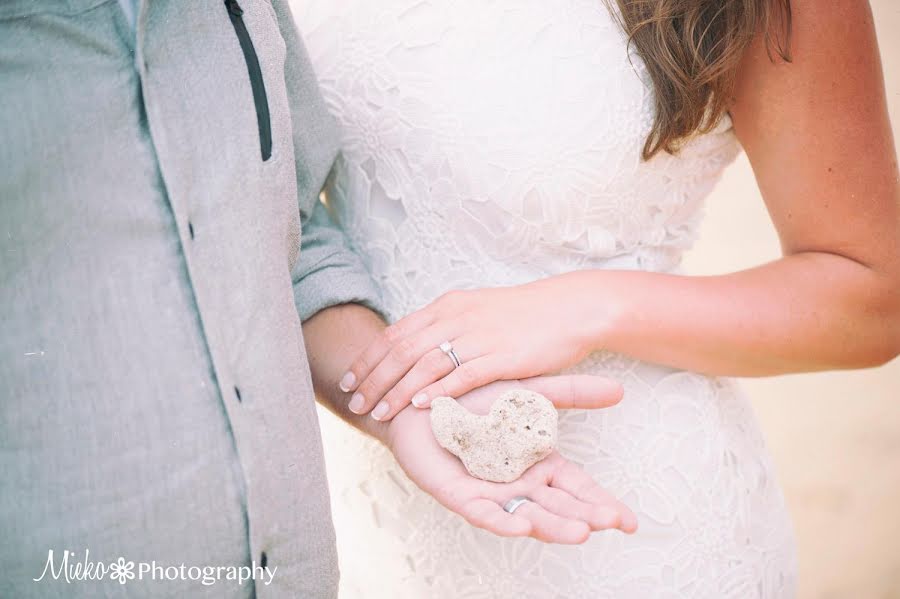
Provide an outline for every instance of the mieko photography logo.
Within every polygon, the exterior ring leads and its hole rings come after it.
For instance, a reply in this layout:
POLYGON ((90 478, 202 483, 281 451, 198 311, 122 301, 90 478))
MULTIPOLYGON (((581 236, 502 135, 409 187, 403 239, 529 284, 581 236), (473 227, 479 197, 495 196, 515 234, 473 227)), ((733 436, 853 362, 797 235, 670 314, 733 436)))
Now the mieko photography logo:
POLYGON ((268 586, 274 579, 278 567, 263 566, 254 561, 249 565, 239 566, 201 566, 181 564, 160 564, 155 561, 145 562, 134 562, 121 556, 111 561, 91 560, 90 550, 86 549, 81 559, 76 553, 69 550, 57 553, 50 549, 42 571, 32 580, 39 582, 50 579, 63 581, 70 584, 75 583, 97 581, 108 581, 124 585, 135 580, 166 581, 182 580, 195 581, 206 586, 210 586, 221 582, 243 584, 253 581, 268 586))

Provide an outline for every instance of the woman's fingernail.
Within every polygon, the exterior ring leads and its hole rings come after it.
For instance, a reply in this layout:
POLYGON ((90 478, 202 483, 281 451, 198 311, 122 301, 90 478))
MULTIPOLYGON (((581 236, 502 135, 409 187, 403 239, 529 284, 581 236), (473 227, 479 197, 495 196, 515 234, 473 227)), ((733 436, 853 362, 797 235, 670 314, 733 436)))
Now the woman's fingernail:
POLYGON ((415 407, 420 408, 424 407, 428 400, 428 396, 423 393, 419 393, 414 396, 411 401, 415 407))
POLYGON ((601 529, 618 528, 622 526, 622 520, 619 512, 611 508, 607 509, 602 509, 598 515, 598 523, 601 529))
POLYGON ((372 418, 376 420, 380 420, 387 415, 390 408, 389 404, 384 401, 380 401, 371 413, 372 418))
POLYGON ((340 389, 344 392, 349 392, 353 387, 356 381, 356 375, 352 372, 348 372, 343 375, 339 383, 340 389))
POLYGON ((349 403, 348 407, 353 413, 359 414, 363 407, 365 402, 364 396, 359 392, 353 394, 349 403))
POLYGON ((638 521, 636 517, 633 513, 627 512, 622 515, 620 524, 619 528, 625 532, 630 534, 636 531, 638 527, 638 521))

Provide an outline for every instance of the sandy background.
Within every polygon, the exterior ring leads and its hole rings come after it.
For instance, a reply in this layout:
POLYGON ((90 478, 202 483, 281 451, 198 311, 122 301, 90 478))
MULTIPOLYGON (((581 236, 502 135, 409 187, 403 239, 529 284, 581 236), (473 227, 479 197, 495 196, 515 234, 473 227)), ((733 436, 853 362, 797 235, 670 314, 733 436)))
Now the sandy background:
MULTIPOLYGON (((744 381, 766 434, 794 520, 800 551, 800 598, 805 599, 900 599, 900 359, 873 370, 797 375, 744 381)), ((699 243, 686 259, 687 272, 707 274, 726 272, 776 258, 779 254, 778 241, 756 187, 748 161, 743 156, 730 168, 707 205, 707 216, 699 243)), ((895 138, 900 139, 900 0, 872 0, 881 50, 895 138)))

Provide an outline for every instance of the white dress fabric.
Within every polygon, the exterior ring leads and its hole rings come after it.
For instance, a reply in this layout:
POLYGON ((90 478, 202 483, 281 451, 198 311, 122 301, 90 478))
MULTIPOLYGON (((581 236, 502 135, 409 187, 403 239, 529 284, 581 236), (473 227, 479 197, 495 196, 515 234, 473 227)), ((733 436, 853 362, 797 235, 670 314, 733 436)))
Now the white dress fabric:
MULTIPOLYGON (((331 208, 380 285, 391 320, 396 320, 450 290, 516 284, 577 269, 606 268, 677 272, 681 255, 695 238, 704 198, 740 149, 728 122, 688 143, 677 156, 662 154, 645 163, 640 154, 654 114, 645 69, 602 0, 379 0, 294 0, 295 16, 309 48, 327 102, 344 129, 344 150, 326 190, 331 208)), ((680 371, 600 351, 572 371, 604 374, 625 383, 625 399, 613 409, 561 413, 559 449, 635 510, 641 527, 634 537, 607 531, 576 547, 542 544, 530 539, 503 539, 475 529, 416 489, 383 447, 321 413, 341 562, 343 598, 491 598, 780 598, 793 596, 796 564, 791 526, 758 425, 747 401, 733 380, 680 371)))

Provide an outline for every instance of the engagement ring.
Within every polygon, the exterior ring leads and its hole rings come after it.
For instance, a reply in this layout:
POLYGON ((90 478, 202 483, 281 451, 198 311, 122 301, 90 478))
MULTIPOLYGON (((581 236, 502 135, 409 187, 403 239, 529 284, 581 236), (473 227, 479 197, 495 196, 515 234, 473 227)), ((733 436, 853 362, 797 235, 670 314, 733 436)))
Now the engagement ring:
POLYGON ((456 369, 461 365, 461 361, 453 349, 452 344, 448 341, 444 341, 438 348, 447 355, 453 362, 456 369))

